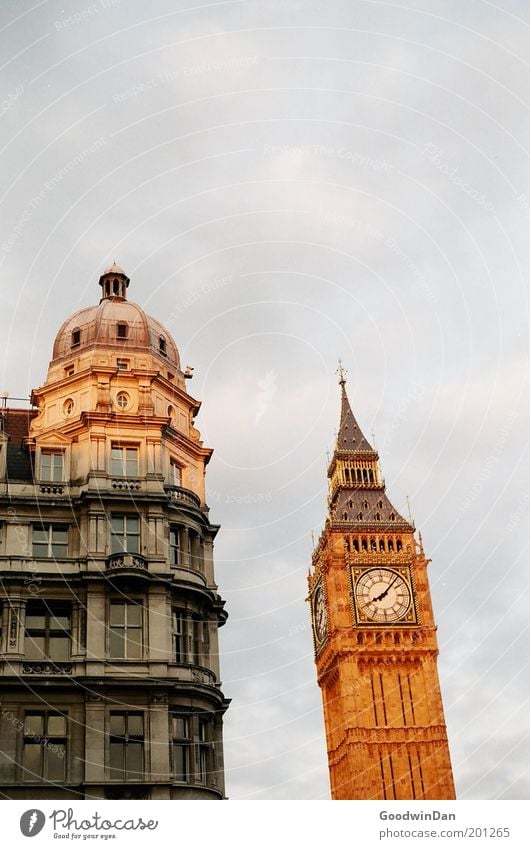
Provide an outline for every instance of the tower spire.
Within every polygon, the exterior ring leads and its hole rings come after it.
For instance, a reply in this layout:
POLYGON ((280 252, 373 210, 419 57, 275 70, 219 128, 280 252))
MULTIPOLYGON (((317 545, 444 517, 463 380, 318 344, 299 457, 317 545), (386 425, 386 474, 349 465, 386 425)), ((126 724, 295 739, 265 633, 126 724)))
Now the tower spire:
POLYGON ((362 432, 352 412, 346 389, 346 382, 345 371, 339 359, 339 364, 338 373, 340 378, 338 383, 341 387, 341 412, 339 428, 336 445, 336 451, 341 452, 369 452, 373 454, 377 453, 362 432))

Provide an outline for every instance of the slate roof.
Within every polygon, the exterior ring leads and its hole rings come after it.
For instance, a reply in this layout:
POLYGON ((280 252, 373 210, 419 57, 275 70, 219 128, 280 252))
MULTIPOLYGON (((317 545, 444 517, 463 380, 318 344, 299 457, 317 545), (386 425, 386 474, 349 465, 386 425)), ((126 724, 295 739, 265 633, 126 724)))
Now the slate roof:
POLYGON ((345 381, 341 381, 341 390, 342 394, 341 403, 341 414, 336 450, 340 452, 358 452, 376 454, 375 450, 370 444, 362 432, 352 412, 345 387, 345 381))

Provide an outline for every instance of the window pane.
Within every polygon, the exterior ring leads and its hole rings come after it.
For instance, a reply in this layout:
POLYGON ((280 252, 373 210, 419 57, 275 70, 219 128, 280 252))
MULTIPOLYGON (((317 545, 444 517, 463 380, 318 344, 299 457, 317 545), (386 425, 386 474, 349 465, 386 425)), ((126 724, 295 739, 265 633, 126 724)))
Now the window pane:
POLYGON ((172 730, 173 738, 186 738, 189 736, 188 731, 188 718, 181 716, 173 716, 173 728, 172 730))
POLYGON ((52 781, 63 781, 65 777, 66 758, 65 757, 65 745, 61 743, 48 743, 45 752, 47 766, 46 777, 52 781))
POLYGON ((143 744, 139 742, 133 741, 127 744, 127 777, 132 778, 141 778, 143 775, 143 744))
POLYGON ((117 742, 110 742, 110 775, 111 779, 119 779, 123 778, 124 758, 124 744, 117 742))
POLYGON ((48 547, 47 543, 45 544, 37 543, 33 543, 32 551, 34 558, 48 558, 48 547))
POLYGON ((130 515, 126 517, 127 531, 128 534, 139 534, 139 520, 137 516, 130 515))
POLYGON ((124 650, 125 648, 124 631, 120 630, 121 631, 112 630, 110 633, 110 656, 117 659, 125 657, 124 650))
POLYGON ((67 545, 60 543, 56 543, 54 542, 51 547, 52 551, 52 556, 58 558, 65 558, 67 555, 67 545))
POLYGON ((60 737, 66 735, 66 717, 61 715, 48 715, 47 735, 60 737))
POLYGON ((144 732, 143 714, 128 714, 128 736, 138 736, 142 737, 144 732))
POLYGON ((110 714, 110 734, 113 736, 124 736, 125 732, 125 714, 110 714))
POLYGON ((126 464, 127 474, 135 476, 138 475, 138 450, 135 448, 126 448, 126 464))
POLYGON ((27 714, 25 718, 25 728, 24 732, 26 736, 42 736, 44 731, 44 718, 43 714, 27 714))
POLYGON ((190 750, 188 745, 176 744, 173 747, 173 770, 174 776, 177 781, 189 781, 189 754, 190 750))
POLYGON ((42 777, 42 755, 43 751, 41 745, 36 743, 31 743, 25 742, 24 747, 23 758, 24 768, 26 772, 25 778, 28 780, 42 777))
POLYGON ((48 539, 48 529, 42 526, 33 526, 33 543, 47 543, 48 539))
POLYGON ((54 544, 62 544, 66 545, 68 540, 68 532, 67 527, 63 526, 52 526, 52 540, 54 544))
POLYGON ((63 477, 63 458, 62 454, 53 454, 52 457, 52 480, 55 482, 61 481, 63 477))
POLYGON ((49 626, 51 630, 69 630, 70 626, 70 616, 68 612, 63 613, 55 612, 50 615, 50 626, 49 626))
POLYGON ((129 625, 141 625, 142 608, 140 605, 132 604, 127 604, 127 621, 129 625))
POLYGON ((124 517, 121 515, 112 515, 111 520, 111 524, 112 532, 118 535, 122 535, 124 530, 124 517))
POLYGON ((124 475, 123 464, 123 452, 121 448, 117 447, 111 447, 111 475, 124 475))
POLYGON ((28 608, 26 615, 26 630, 35 629, 45 629, 45 618, 44 614, 39 611, 34 609, 28 608))
POLYGON ((43 452, 41 455, 41 479, 49 482, 52 478, 51 473, 51 455, 43 452))
POLYGON ((70 655, 70 641, 68 637, 49 637, 49 651, 48 655, 51 660, 68 660, 70 655))
POLYGON ((35 636, 27 635, 25 638, 25 643, 24 645, 26 658, 30 660, 40 660, 46 658, 45 649, 45 636, 35 636))
POLYGON ((111 625, 124 625, 125 621, 125 603, 112 602, 111 605, 111 612, 110 619, 111 625))
POLYGON ((127 540, 126 549, 128 553, 139 553, 139 538, 136 534, 135 536, 128 535, 127 540))
POLYGON ((139 629, 127 632, 126 649, 126 657, 129 659, 139 659, 142 655, 141 629, 139 629))

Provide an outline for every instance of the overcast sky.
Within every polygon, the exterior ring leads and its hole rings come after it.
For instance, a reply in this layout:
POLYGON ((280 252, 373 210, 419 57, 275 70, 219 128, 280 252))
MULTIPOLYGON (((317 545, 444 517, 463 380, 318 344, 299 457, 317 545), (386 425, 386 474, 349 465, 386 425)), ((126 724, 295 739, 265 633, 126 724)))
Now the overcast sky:
POLYGON ((306 592, 312 530, 319 534, 326 512, 326 450, 332 446, 339 415, 338 356, 347 367, 351 405, 367 437, 374 432, 391 501, 407 516, 406 495, 431 560, 430 580, 441 651, 439 665, 457 792, 460 798, 530 798, 528 630, 530 600, 529 531, 528 271, 530 263, 529 61, 530 7, 524 0, 407 0, 406 4, 368 0, 243 0, 204 3, 193 0, 79 0, 72 2, 2 0, 0 38, 2 64, 0 210, 1 340, 0 389, 21 397, 43 382, 55 332, 71 311, 98 302, 100 272, 115 258, 132 278, 128 296, 166 324, 195 375, 189 390, 204 403, 198 422, 207 445, 216 449, 207 476, 212 520, 223 524, 216 547, 216 575, 231 617, 221 633, 223 689, 232 700, 225 727, 227 792, 234 799, 320 799, 329 795, 320 694, 316 683, 306 592))

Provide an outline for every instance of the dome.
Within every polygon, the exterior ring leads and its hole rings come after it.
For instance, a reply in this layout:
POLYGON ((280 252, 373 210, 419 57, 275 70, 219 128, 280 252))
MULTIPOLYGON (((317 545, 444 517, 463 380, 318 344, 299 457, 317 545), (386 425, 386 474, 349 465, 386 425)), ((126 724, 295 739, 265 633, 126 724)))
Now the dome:
POLYGON ((161 323, 149 315, 137 304, 126 300, 126 289, 129 283, 129 279, 120 267, 114 264, 104 272, 99 281, 102 286, 103 298, 98 305, 79 310, 64 322, 55 339, 52 357, 54 361, 64 357, 70 357, 88 348, 101 347, 123 348, 124 352, 131 350, 147 350, 160 359, 168 366, 180 369, 180 359, 177 347, 171 335, 161 323), (115 277, 120 284, 119 294, 115 294, 112 285, 106 290, 106 284, 109 280, 113 282, 115 277), (113 294, 106 294, 107 290, 113 294))

